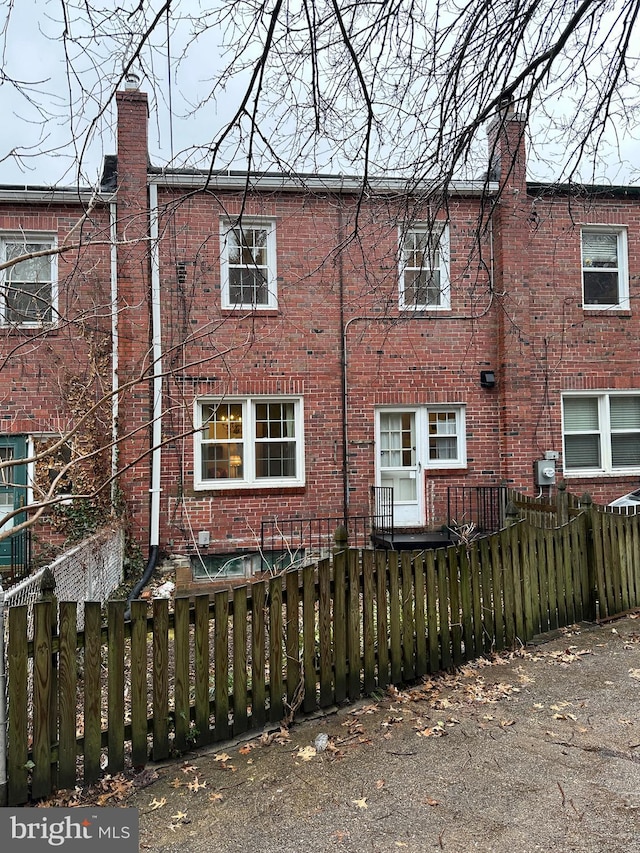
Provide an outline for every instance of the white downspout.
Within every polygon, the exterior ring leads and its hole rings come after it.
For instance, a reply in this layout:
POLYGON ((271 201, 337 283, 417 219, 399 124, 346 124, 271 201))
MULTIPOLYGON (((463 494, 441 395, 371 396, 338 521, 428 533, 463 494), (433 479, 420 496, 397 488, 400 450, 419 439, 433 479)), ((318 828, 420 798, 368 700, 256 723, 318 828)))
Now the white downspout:
POLYGON ((8 799, 7 750, 7 728, 8 716, 6 686, 5 655, 5 593, 0 581, 0 807, 6 807, 8 799))
POLYGON ((115 506, 116 494, 119 452, 118 443, 119 391, 119 341, 118 314, 117 229, 117 204, 113 201, 110 205, 110 263, 111 285, 111 328, 112 350, 112 420, 111 475, 112 479, 111 492, 111 506, 115 506))
POLYGON ((162 409, 162 355, 160 289, 158 210, 157 185, 151 184, 149 188, 150 222, 150 233, 152 328, 153 390, 152 466, 151 481, 151 500, 149 542, 150 548, 159 546, 161 475, 162 409))

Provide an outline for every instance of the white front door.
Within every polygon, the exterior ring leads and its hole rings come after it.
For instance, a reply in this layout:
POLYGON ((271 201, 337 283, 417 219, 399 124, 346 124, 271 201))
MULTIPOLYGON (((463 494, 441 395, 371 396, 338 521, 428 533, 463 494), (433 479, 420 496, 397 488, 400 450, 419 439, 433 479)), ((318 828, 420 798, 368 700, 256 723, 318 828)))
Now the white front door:
POLYGON ((394 526, 403 527, 419 526, 424 524, 424 494, 422 468, 423 451, 421 446, 420 409, 378 410, 376 422, 376 485, 393 487, 394 505, 394 526))

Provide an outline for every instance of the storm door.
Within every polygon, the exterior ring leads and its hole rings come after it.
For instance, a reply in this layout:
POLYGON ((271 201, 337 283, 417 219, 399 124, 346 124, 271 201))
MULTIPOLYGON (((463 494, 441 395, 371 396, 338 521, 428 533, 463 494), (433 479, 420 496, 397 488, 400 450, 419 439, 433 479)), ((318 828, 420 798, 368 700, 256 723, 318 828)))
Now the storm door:
POLYGON ((394 527, 414 527, 424 524, 424 491, 422 483, 422 450, 420 438, 423 431, 420 427, 421 409, 379 410, 377 414, 376 459, 376 484, 384 487, 392 486, 394 491, 394 527))
MULTIPOLYGON (((0 532, 4 534, 22 521, 25 517, 22 513, 9 517, 13 511, 25 505, 26 493, 26 464, 17 464, 13 466, 0 468, 0 532)), ((0 437, 0 462, 17 461, 26 458, 26 441, 24 437, 6 437, 0 437)), ((0 540, 0 565, 9 565, 11 561, 11 541, 8 537, 0 540)))

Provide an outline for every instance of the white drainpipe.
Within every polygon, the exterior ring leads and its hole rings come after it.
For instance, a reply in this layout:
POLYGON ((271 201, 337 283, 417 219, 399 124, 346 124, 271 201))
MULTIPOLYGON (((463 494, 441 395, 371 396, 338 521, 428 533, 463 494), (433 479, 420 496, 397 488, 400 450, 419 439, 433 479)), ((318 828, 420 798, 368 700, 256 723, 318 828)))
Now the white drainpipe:
POLYGON ((119 347, 118 314, 117 235, 117 204, 113 201, 110 205, 110 241, 111 299, 111 328, 112 350, 112 429, 111 468, 112 484, 111 489, 112 507, 115 503, 116 485, 116 480, 118 469, 118 442, 119 390, 118 359, 119 347))
POLYGON ((7 750, 7 704, 5 658, 5 627, 4 623, 5 615, 5 593, 0 581, 0 807, 6 806, 8 797, 7 750))
POLYGON ((150 218, 150 233, 152 328, 153 390, 152 468, 151 479, 151 501, 149 543, 151 549, 159 544, 161 477, 162 406, 162 385, 163 379, 161 325, 159 247, 157 185, 151 184, 149 188, 150 218))

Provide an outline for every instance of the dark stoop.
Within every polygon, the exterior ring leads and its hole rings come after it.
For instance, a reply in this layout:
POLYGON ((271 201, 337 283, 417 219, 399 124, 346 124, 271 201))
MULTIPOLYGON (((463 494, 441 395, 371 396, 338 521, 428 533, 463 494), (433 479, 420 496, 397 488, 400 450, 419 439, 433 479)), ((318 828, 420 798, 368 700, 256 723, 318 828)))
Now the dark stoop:
POLYGON ((420 530, 418 531, 398 531, 373 534, 372 538, 373 546, 395 550, 412 550, 424 548, 432 548, 446 547, 454 543, 450 533, 446 533, 439 531, 420 530))

